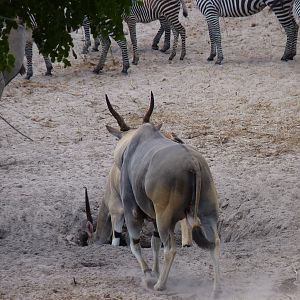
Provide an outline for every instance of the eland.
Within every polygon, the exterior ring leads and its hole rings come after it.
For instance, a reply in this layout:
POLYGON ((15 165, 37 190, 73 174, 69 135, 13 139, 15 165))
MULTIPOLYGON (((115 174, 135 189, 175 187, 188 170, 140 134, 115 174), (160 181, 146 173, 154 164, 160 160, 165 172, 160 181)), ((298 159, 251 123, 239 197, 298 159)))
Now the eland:
MULTIPOLYGON (((80 244, 84 246, 92 242, 103 244, 111 242, 112 245, 117 246, 127 244, 121 240, 124 223, 124 210, 120 193, 120 170, 114 162, 109 172, 104 197, 100 204, 100 206, 96 224, 94 224, 91 212, 87 189, 85 187, 85 199, 88 224, 88 230, 83 232, 80 238, 80 244)), ((136 129, 129 128, 108 102, 108 107, 113 116, 115 117, 123 130, 127 133, 127 137, 122 140, 122 136, 117 129, 107 126, 107 129, 112 133, 118 137, 119 141, 114 155, 117 161, 119 156, 130 141, 130 138, 136 129)), ((191 231, 187 224, 187 219, 180 220, 182 239, 182 247, 188 247, 192 245, 192 238, 191 231)), ((163 132, 165 137, 177 143, 184 143, 175 133, 163 132)), ((153 104, 152 102, 142 121, 145 122, 149 122, 153 109, 153 104)))
MULTIPOLYGON (((192 233, 192 238, 199 247, 210 250, 214 269, 214 280, 213 293, 216 297, 221 292, 219 269, 220 241, 217 230, 218 213, 219 207, 216 190, 208 164, 198 151, 189 145, 176 143, 163 135, 160 131, 160 126, 156 126, 149 122, 154 105, 154 98, 152 92, 150 108, 144 118, 144 124, 137 129, 131 129, 120 115, 113 109, 107 96, 106 100, 109 110, 119 123, 120 130, 107 126, 108 131, 120 140, 115 150, 114 157, 114 163, 119 172, 120 196, 126 224, 129 234, 131 250, 138 262, 148 282, 154 273, 158 278, 154 286, 154 290, 165 290, 168 277, 176 252, 176 245, 174 233, 175 226, 178 221, 186 219, 192 233), (153 253, 153 266, 151 270, 142 255, 140 243, 140 236, 144 219, 152 221, 154 226, 154 231, 151 241, 151 245, 153 253), (159 265, 159 252, 162 241, 164 248, 164 258, 161 271, 159 265)), ((88 223, 89 235, 93 234, 92 224, 88 223)))

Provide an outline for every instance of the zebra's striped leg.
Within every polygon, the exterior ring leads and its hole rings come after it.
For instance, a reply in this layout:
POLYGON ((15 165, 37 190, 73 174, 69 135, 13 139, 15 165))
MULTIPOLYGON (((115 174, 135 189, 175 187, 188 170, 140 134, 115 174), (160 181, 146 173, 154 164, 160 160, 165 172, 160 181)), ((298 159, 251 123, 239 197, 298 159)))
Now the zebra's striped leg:
POLYGON ((159 30, 153 40, 152 47, 152 49, 157 50, 159 49, 158 44, 164 32, 165 34, 164 45, 162 49, 159 51, 164 52, 166 52, 170 47, 170 26, 167 21, 165 17, 162 17, 158 20, 160 20, 160 26, 159 30))
POLYGON ((178 43, 179 32, 174 27, 173 31, 174 37, 173 46, 171 54, 169 58, 169 60, 171 60, 176 56, 176 52, 178 43))
POLYGON ((27 62, 27 70, 25 78, 29 80, 33 75, 32 58, 32 52, 33 42, 31 41, 27 41, 25 47, 25 54, 27 62))
POLYGON ((94 45, 92 49, 93 52, 97 52, 100 50, 98 49, 100 45, 100 41, 99 37, 95 37, 97 38, 94 38, 94 45))
POLYGON ((46 70, 45 76, 52 76, 52 72, 51 72, 53 68, 52 64, 49 58, 50 57, 48 57, 44 55, 43 56, 45 63, 47 71, 46 70))
POLYGON ((165 30, 164 26, 163 25, 161 20, 160 22, 160 27, 156 35, 153 40, 152 44, 152 48, 153 50, 157 50, 159 49, 158 44, 165 30))
POLYGON ((206 59, 209 61, 213 61, 216 55, 216 46, 213 35, 213 29, 211 25, 210 27, 210 24, 207 19, 207 21, 209 34, 210 39, 211 49, 209 57, 206 59))
POLYGON ((139 60, 139 58, 137 46, 136 28, 136 22, 134 18, 135 17, 128 17, 126 21, 127 22, 130 34, 131 41, 133 49, 133 59, 132 63, 135 65, 137 65, 139 60))
POLYGON ((167 19, 168 24, 171 24, 174 36, 173 47, 169 60, 172 60, 175 56, 178 43, 178 38, 180 34, 181 37, 182 47, 180 59, 182 61, 186 54, 186 50, 185 39, 186 38, 185 29, 181 24, 179 21, 177 16, 176 20, 174 17, 172 18, 167 19))
POLYGON ((85 43, 84 45, 81 53, 83 54, 87 54, 89 51, 89 47, 91 46, 90 33, 90 23, 88 17, 85 17, 83 21, 84 32, 85 36, 85 43))
POLYGON ((118 40, 117 42, 121 50, 122 54, 123 66, 122 73, 127 74, 127 71, 130 65, 129 64, 128 52, 127 48, 127 44, 126 40, 122 40, 120 41, 118 40))
POLYGON ((170 24, 166 21, 165 20, 164 26, 165 34, 164 45, 162 49, 159 51, 164 52, 166 52, 169 48, 170 50, 170 43, 171 33, 171 29, 170 24))
POLYGON ((287 36, 287 40, 285 50, 283 55, 281 59, 282 60, 284 61, 293 60, 293 58, 296 54, 296 47, 297 43, 298 29, 299 27, 296 22, 293 24, 291 24, 291 25, 284 28, 287 36))
POLYGON ((217 16, 206 16, 207 19, 209 34, 211 42, 211 52, 209 57, 208 58, 209 61, 212 61, 216 55, 216 50, 217 52, 217 57, 216 64, 221 64, 223 60, 223 53, 221 43, 221 35, 219 21, 219 17, 217 16))
POLYGON ((104 66, 106 59, 109 48, 111 44, 110 38, 109 37, 105 38, 104 39, 101 35, 100 37, 102 45, 102 48, 100 57, 99 61, 97 65, 94 69, 93 72, 97 74, 99 74, 102 70, 104 66))
POLYGON ((181 53, 180 60, 183 60, 186 54, 186 34, 185 29, 182 25, 182 27, 180 31, 181 40, 182 44, 182 49, 181 53))
POLYGON ((293 2, 289 2, 287 3, 279 3, 274 7, 272 7, 273 10, 280 23, 284 29, 286 33, 287 37, 287 40, 284 53, 281 59, 282 60, 284 61, 293 60, 293 58, 296 54, 297 39, 298 35, 298 31, 299 27, 295 20, 293 15, 292 8, 293 2))

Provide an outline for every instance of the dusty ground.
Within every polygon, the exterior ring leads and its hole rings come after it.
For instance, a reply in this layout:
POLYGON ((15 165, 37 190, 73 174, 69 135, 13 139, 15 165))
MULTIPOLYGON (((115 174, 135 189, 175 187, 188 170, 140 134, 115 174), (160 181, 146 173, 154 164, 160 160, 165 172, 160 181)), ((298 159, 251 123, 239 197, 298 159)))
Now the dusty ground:
MULTIPOLYGON (((141 54, 140 65, 131 67, 128 77, 121 75, 120 52, 115 42, 112 48, 114 64, 110 53, 104 74, 96 75, 90 72, 98 57, 96 53, 72 61, 72 68, 65 69, 59 64, 55 65, 53 78, 43 77, 44 67, 42 59, 35 53, 35 74, 30 82, 19 77, 7 87, 0 102, 1 114, 17 127, 32 138, 34 142, 25 139, 1 121, 0 144, 0 299, 208 299, 212 288, 212 268, 209 254, 195 246, 178 250, 165 292, 156 292, 145 287, 138 265, 128 247, 114 248, 110 245, 81 247, 72 244, 72 239, 84 220, 83 186, 88 186, 94 215, 103 196, 106 178, 112 161, 112 151, 117 141, 106 132, 105 124, 117 126, 105 107, 105 92, 130 124, 138 124, 149 102, 150 91, 154 92, 156 103, 153 119, 155 123, 164 122, 163 129, 176 132, 185 142, 198 148, 208 160, 218 189, 221 209, 220 223, 222 239, 221 269, 223 290, 222 299, 273 299, 300 299, 300 80, 300 56, 287 63, 281 62, 285 41, 283 31, 274 16, 266 11, 250 18, 221 20, 225 61, 221 67, 205 61, 209 54, 208 34, 205 21, 193 4, 189 4, 190 17, 182 21, 187 31, 187 58, 179 62, 179 53, 170 65, 167 55, 151 50, 151 41, 158 27, 157 23, 138 26, 141 54)), ((82 45, 82 32, 75 34, 77 51, 82 45)), ((145 255, 151 259, 151 249, 144 249, 145 255)))

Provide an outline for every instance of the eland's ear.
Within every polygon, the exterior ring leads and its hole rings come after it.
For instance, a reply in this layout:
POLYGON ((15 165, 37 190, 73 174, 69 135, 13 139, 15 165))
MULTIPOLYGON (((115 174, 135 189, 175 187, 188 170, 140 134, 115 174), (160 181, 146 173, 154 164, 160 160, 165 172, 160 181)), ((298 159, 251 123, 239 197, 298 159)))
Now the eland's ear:
POLYGON ((163 123, 161 123, 157 125, 154 127, 158 130, 160 130, 163 125, 163 123))
POLYGON ((119 139, 123 138, 122 137, 122 135, 121 131, 110 126, 106 125, 107 130, 113 135, 119 139))
POLYGON ((87 221, 86 228, 86 232, 89 238, 92 239, 93 237, 93 232, 94 234, 93 228, 93 224, 89 221, 87 221))

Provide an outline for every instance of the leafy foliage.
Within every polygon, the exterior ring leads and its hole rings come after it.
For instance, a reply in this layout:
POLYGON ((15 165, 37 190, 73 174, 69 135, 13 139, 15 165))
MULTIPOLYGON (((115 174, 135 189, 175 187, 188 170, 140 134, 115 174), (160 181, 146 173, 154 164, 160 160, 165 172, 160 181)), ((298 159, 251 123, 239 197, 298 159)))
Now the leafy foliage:
POLYGON ((122 38, 123 34, 122 15, 128 11, 131 4, 131 0, 38 0, 0 0, 0 71, 7 69, 13 65, 14 60, 12 56, 8 54, 8 47, 7 36, 12 26, 16 27, 15 17, 19 16, 27 26, 33 29, 33 35, 35 42, 39 44, 41 51, 45 54, 50 56, 52 61, 60 61, 64 62, 65 66, 70 65, 68 58, 71 48, 74 46, 70 32, 79 28, 82 24, 85 15, 90 19, 93 34, 101 33, 103 36, 112 33, 118 38, 122 38), (37 27, 32 27, 30 16, 34 17, 37 27))

